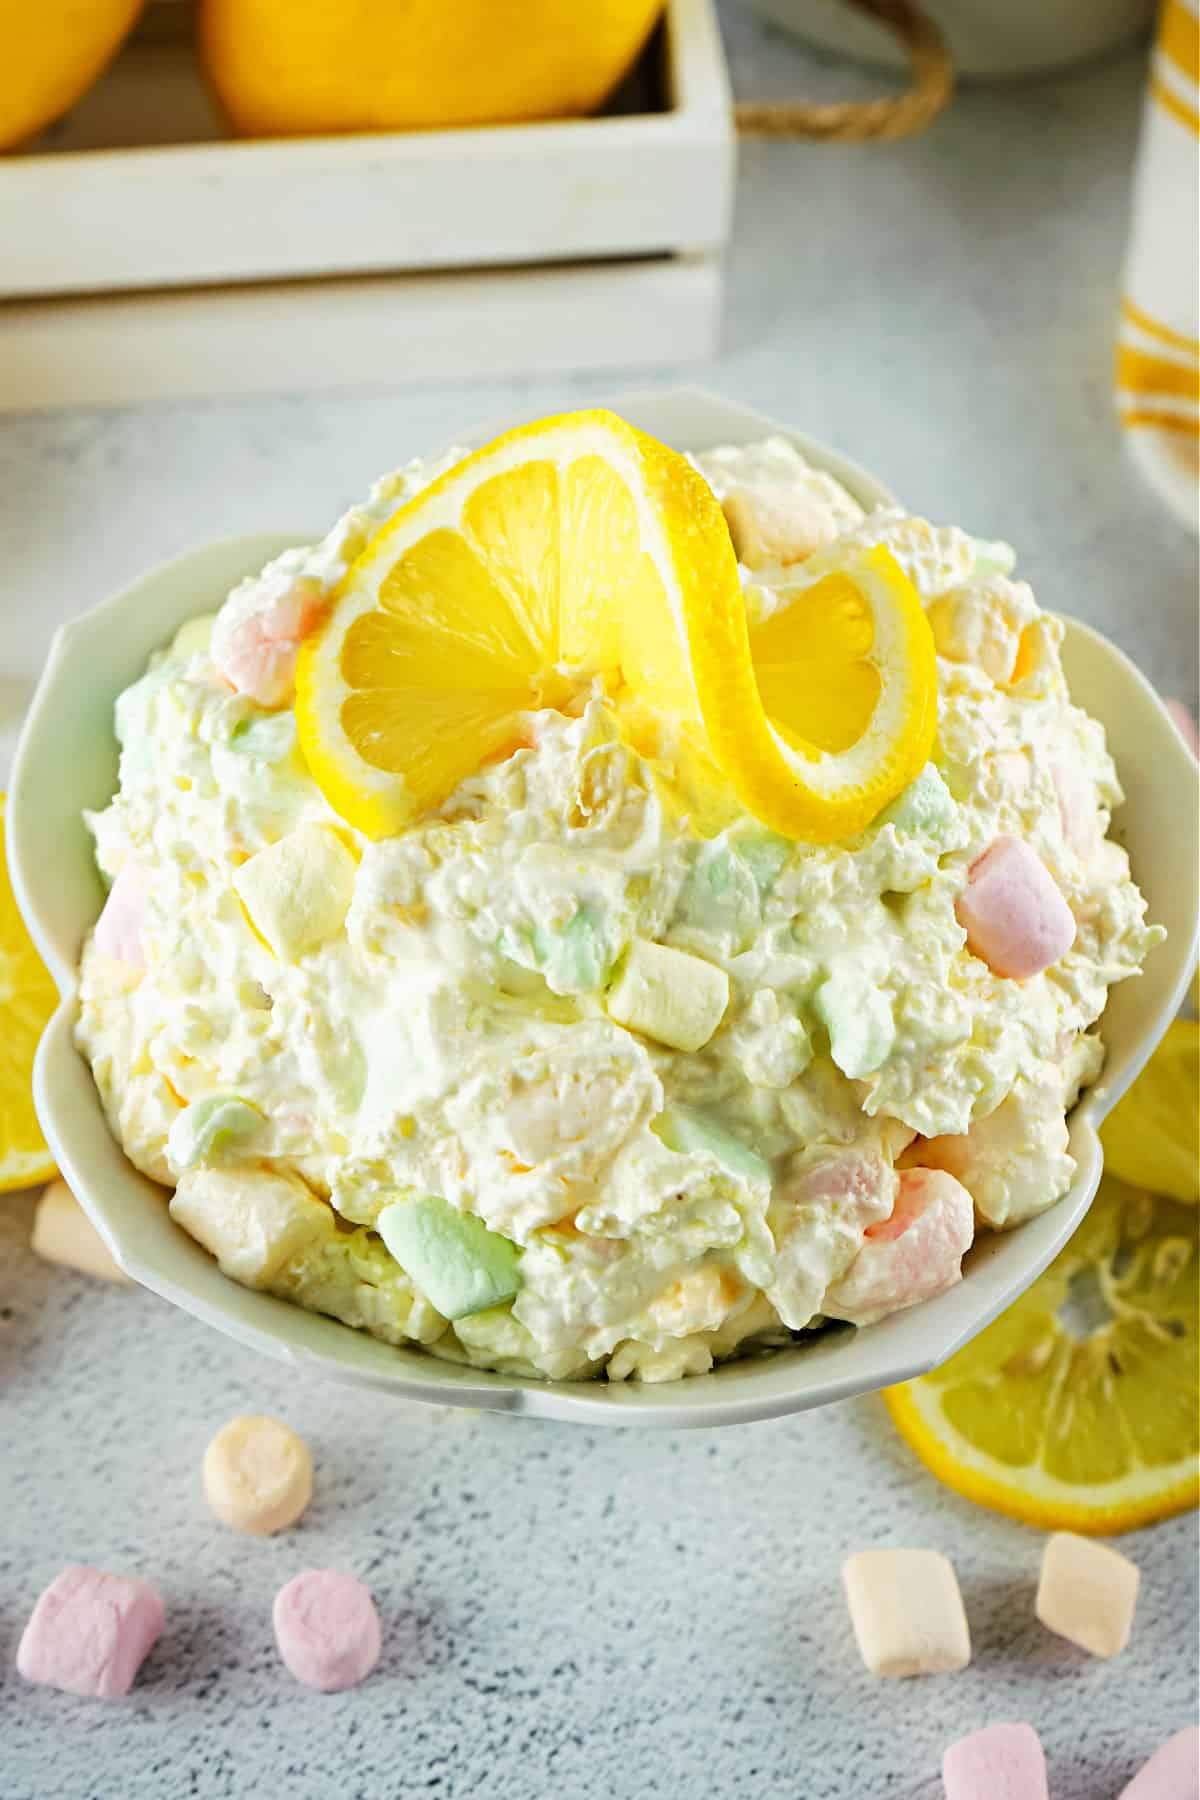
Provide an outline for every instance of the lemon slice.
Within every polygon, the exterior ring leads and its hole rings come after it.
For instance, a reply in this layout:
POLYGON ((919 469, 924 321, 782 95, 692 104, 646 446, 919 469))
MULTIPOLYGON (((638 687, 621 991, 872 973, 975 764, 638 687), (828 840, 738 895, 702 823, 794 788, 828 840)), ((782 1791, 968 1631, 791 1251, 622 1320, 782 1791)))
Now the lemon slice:
POLYGON ((780 832, 810 841, 832 841, 862 827, 913 778, 929 756, 937 708, 933 639, 915 591, 886 550, 849 550, 847 566, 798 591, 786 609, 750 633, 728 529, 713 493, 686 459, 609 413, 595 411, 544 420, 511 432, 458 464, 401 510, 349 569, 324 628, 302 648, 296 675, 300 741, 314 776, 336 811, 372 837, 393 833, 445 799, 460 780, 524 742, 524 714, 541 707, 569 707, 598 682, 615 703, 648 706, 702 735, 716 767, 747 809, 780 832))
POLYGON ((964 1496, 1037 1527, 1103 1534, 1125 1531, 1194 1506, 1200 1501, 1200 1381, 1198 1377, 1198 1221, 1196 1212, 1106 1177, 1091 1210, 1071 1241, 1047 1271, 1005 1314, 933 1374, 886 1391, 884 1398, 901 1434, 935 1475, 964 1496))
POLYGON ((1195 1206, 1200 1200, 1200 1022, 1179 1019, 1172 1023, 1136 1082, 1105 1121, 1100 1133, 1106 1168, 1125 1181, 1195 1206))
POLYGON ((8 881, 3 832, 5 797, 0 793, 0 1192, 52 1180, 56 1172, 38 1125, 31 1094, 32 1065, 39 1038, 57 1003, 57 992, 26 931, 8 881))

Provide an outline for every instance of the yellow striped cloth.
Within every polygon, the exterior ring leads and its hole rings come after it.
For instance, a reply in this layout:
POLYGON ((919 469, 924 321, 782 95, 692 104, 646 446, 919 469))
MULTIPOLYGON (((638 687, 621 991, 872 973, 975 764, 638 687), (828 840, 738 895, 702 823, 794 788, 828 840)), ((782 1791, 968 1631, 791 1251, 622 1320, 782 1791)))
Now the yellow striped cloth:
POLYGON ((1135 185, 1132 234, 1125 268, 1116 364, 1117 401, 1121 420, 1140 465, 1175 513, 1196 530, 1200 485, 1200 245, 1200 0, 1163 0, 1153 58, 1135 185))

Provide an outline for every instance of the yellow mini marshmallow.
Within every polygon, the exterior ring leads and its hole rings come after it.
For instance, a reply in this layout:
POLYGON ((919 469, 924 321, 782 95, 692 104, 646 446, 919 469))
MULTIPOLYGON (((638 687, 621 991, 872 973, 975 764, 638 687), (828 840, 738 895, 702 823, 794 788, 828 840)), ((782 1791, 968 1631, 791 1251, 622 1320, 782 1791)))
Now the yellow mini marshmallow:
POLYGON ((183 1172, 169 1207, 172 1218, 216 1257, 222 1272, 245 1286, 267 1287, 283 1265, 335 1231, 331 1212, 298 1177, 252 1169, 232 1172, 198 1168, 183 1172))
POLYGON ((202 1472, 205 1495, 214 1516, 232 1529, 252 1535, 269 1535, 287 1528, 301 1516, 312 1495, 312 1467, 310 1453, 304 1441, 283 1422, 269 1416, 249 1415, 232 1418, 211 1440, 204 1455, 202 1472))
POLYGON ((699 1050, 713 1036, 729 1004, 729 978, 723 970, 697 956, 643 939, 633 939, 618 978, 607 997, 607 1012, 617 1023, 685 1053, 699 1050))
POLYGON ((254 928, 280 960, 294 961, 340 931, 353 896, 357 867, 355 859, 334 830, 326 826, 305 824, 249 859, 236 872, 232 882, 254 928))
POLYGON ((64 1182, 56 1181, 47 1186, 40 1197, 35 1216, 31 1248, 44 1259, 111 1282, 129 1284, 132 1280, 114 1260, 93 1225, 64 1182))
POLYGON ((1140 1571, 1129 1559, 1102 1543, 1068 1532, 1057 1532, 1048 1539, 1044 1549, 1036 1603, 1037 1618, 1051 1631, 1098 1657, 1109 1658, 1123 1650, 1130 1636, 1140 1581, 1140 1571))

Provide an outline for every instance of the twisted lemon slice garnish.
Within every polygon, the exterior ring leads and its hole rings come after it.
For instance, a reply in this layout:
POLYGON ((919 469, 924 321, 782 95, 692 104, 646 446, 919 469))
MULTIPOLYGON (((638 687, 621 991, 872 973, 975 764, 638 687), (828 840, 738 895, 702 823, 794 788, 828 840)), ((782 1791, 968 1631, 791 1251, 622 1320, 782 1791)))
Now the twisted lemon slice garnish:
POLYGON ((372 837, 392 834, 444 800, 460 780, 524 741, 523 715, 536 708, 564 706, 599 680, 619 706, 623 693, 703 734, 713 761, 749 812, 784 834, 811 842, 835 841, 862 827, 914 777, 929 757, 936 716, 936 665, 932 637, 914 589, 886 550, 852 551, 843 566, 795 592, 786 607, 750 629, 729 532, 716 498, 686 459, 608 412, 592 411, 544 420, 512 431, 459 463, 402 509, 379 533, 343 579, 325 627, 302 648, 296 679, 300 741, 315 778, 337 812, 372 837))

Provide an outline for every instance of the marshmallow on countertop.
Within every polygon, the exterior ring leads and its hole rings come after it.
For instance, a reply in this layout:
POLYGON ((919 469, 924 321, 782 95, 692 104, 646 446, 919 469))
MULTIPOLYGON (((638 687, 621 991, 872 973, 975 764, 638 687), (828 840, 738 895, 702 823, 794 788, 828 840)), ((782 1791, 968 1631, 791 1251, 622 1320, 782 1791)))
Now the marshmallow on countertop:
POLYGON ((380 1620, 370 1592, 352 1574, 328 1569, 308 1571, 293 1578, 275 1595, 273 1621, 279 1651, 290 1672, 305 1685, 324 1692, 341 1691, 362 1681, 378 1663, 381 1644, 380 1620))
POLYGON ((1059 960, 1073 945, 1076 929, 1074 916, 1048 869, 1026 841, 1006 834, 998 837, 970 868, 966 886, 956 902, 956 914, 967 935, 967 947, 1001 977, 1026 980, 1059 960))
POLYGON ((1049 1537, 1044 1550, 1035 1611, 1045 1627, 1098 1657, 1107 1658, 1117 1655, 1127 1645, 1132 1625, 1141 1573, 1130 1560, 1104 1544, 1071 1533, 1059 1532, 1049 1537))
POLYGON ((1036 1732, 1027 1723, 999 1723, 978 1730, 950 1745, 943 1755, 943 1780, 945 1800, 1048 1800, 1047 1774, 1044 1753, 1036 1732))
POLYGON ((1119 1800, 1200 1800, 1200 1727, 1189 1726, 1176 1733, 1162 1744, 1122 1791, 1119 1800))
POLYGON ((132 1279, 115 1261, 87 1216, 63 1181, 59 1180, 48 1185, 39 1198, 33 1226, 32 1249, 44 1259, 111 1282, 132 1285, 132 1279))
POLYGON ((112 1698, 127 1694, 146 1655, 161 1633, 166 1613, 158 1590, 145 1581, 108 1574, 87 1566, 69 1564, 40 1596, 21 1639, 17 1654, 17 1669, 25 1679, 83 1697, 112 1698))
POLYGON ((307 1506, 312 1494, 312 1462, 306 1443, 283 1422, 268 1416, 252 1415, 233 1418, 213 1438, 205 1451, 202 1468, 205 1494, 213 1514, 232 1529, 252 1535, 271 1535, 295 1523, 307 1506))
POLYGON ((843 1566, 843 1579, 854 1632, 865 1665, 875 1674, 892 1677, 952 1672, 968 1666, 971 1638, 954 1568, 941 1553, 918 1549, 880 1549, 860 1552, 848 1557, 843 1566))

